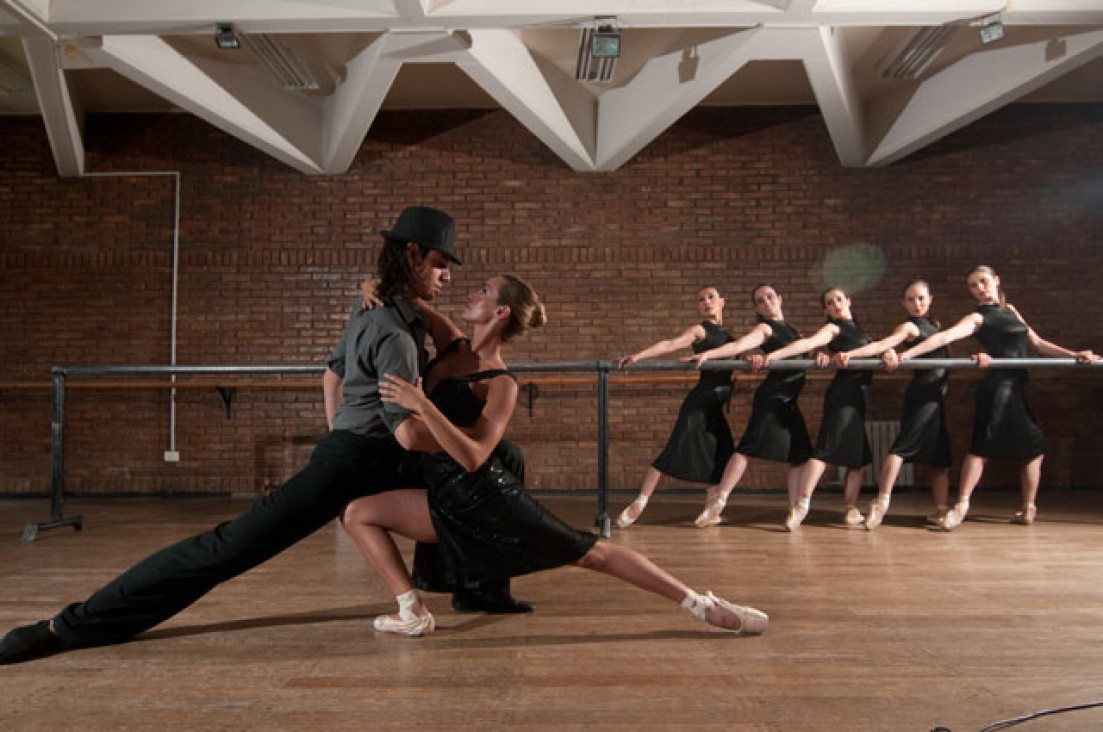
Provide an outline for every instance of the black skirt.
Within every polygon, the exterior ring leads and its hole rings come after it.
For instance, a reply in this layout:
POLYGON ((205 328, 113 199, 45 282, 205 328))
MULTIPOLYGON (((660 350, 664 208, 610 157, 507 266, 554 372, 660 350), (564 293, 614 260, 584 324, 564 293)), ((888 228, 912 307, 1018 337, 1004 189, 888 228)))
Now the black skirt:
POLYGON ((426 472, 429 483, 428 499, 431 518, 440 541, 434 559, 439 565, 429 572, 424 564, 429 557, 418 558, 421 570, 415 565, 415 586, 431 591, 448 591, 457 585, 503 579, 575 563, 590 550, 598 538, 595 534, 570 527, 530 496, 519 481, 493 458, 473 473, 468 473, 445 456, 433 456, 426 472))
POLYGON ((827 388, 824 399, 823 418, 817 438, 815 452, 813 457, 829 464, 853 468, 864 467, 872 462, 872 454, 864 428, 868 379, 851 373, 840 372, 827 388))
POLYGON ((678 479, 692 482, 715 483, 719 481, 728 460, 734 452, 734 442, 731 431, 723 412, 723 407, 731 397, 732 388, 728 374, 728 384, 716 385, 705 382, 699 383, 688 393, 680 409, 677 420, 664 450, 653 463, 653 467, 663 473, 678 479))
POLYGON ((1027 371, 1014 369, 990 370, 977 387, 976 398, 976 412, 970 452, 981 457, 1018 460, 1030 460, 1046 452, 1045 439, 1027 404, 1025 397, 1027 371))

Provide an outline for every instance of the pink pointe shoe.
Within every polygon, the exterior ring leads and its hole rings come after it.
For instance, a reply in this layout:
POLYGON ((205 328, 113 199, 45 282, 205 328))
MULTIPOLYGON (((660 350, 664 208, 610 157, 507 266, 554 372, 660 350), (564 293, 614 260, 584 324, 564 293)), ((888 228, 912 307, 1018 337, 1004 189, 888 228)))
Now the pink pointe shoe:
POLYGON ((1022 525, 1032 525, 1036 518, 1037 509, 1035 505, 1031 504, 1025 504, 1021 510, 1015 513, 1011 520, 1012 523, 1022 525))
POLYGON ((791 507, 784 523, 786 530, 792 532, 796 530, 803 522, 807 516, 810 508, 810 501, 807 499, 799 499, 798 502, 791 507))
POLYGON ((763 634, 768 628, 768 614, 751 607, 737 605, 715 596, 711 591, 702 596, 690 590, 681 605, 695 617, 717 627, 730 631, 738 636, 763 634))
POLYGON ((718 493, 714 494, 713 487, 709 487, 707 495, 705 508, 694 521, 695 526, 699 528, 704 528, 717 525, 723 522, 722 513, 726 505, 728 497, 728 493, 718 493))
POLYGON ((636 522, 647 505, 649 497, 640 495, 621 512, 615 521, 616 528, 627 528, 636 522))
POLYGON ((947 512, 941 526, 942 530, 948 532, 953 530, 962 524, 967 514, 970 507, 969 502, 960 502, 947 512))
POLYGON ((867 517, 865 519, 864 527, 867 531, 871 531, 880 526, 888 509, 888 505, 877 500, 873 500, 870 505, 867 517))
POLYGON ((379 632, 391 633, 411 637, 421 637, 432 633, 435 629, 435 619, 428 609, 422 606, 423 614, 418 614, 413 610, 413 606, 420 603, 420 599, 415 590, 410 590, 396 598, 399 605, 399 610, 398 614, 377 616, 373 622, 374 629, 379 632))
POLYGON ((844 524, 849 527, 861 526, 865 520, 865 518, 861 513, 858 508, 854 506, 849 506, 844 513, 844 524))

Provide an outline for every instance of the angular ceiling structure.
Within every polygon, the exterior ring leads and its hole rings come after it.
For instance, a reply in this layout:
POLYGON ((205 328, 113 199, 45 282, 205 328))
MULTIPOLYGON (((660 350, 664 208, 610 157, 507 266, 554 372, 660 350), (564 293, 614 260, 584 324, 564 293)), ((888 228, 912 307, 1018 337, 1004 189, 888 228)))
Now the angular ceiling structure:
POLYGON ((842 166, 886 166, 1000 107, 1060 80, 1068 101, 1103 101, 1103 3, 1099 0, 702 0, 591 2, 560 0, 195 0, 185 3, 131 0, 0 0, 0 114, 41 114, 61 176, 84 174, 83 124, 86 113, 172 109, 191 113, 305 174, 340 174, 348 169, 383 104, 411 108, 498 107, 508 112, 573 170, 610 172, 625 164, 688 111, 700 105, 815 103, 820 109, 842 166), (595 30, 619 42, 619 57, 604 59, 607 80, 595 80, 579 63, 595 30))

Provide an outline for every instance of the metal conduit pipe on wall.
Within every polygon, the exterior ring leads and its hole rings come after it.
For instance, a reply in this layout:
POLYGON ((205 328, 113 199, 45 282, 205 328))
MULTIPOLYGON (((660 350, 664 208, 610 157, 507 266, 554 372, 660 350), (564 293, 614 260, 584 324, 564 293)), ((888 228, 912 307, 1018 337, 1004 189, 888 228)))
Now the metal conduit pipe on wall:
MULTIPOLYGON (((33 541, 39 531, 69 525, 80 531, 82 524, 81 516, 63 516, 64 472, 64 419, 65 379, 70 376, 96 377, 165 375, 174 378, 179 375, 321 375, 325 369, 320 366, 57 366, 53 368, 53 401, 51 487, 51 518, 26 525, 23 534, 23 542, 33 541)), ((598 461, 597 512, 595 522, 604 537, 610 536, 610 521, 606 513, 608 483, 608 415, 609 373, 617 369, 614 361, 582 361, 577 362, 520 363, 509 365, 510 370, 519 373, 595 373, 598 387, 598 461)), ((1103 361, 1090 364, 1082 364, 1071 358, 1026 358, 1022 359, 993 359, 989 368, 1063 369, 1076 368, 1102 369, 1103 361)), ((972 359, 923 359, 909 360, 899 365, 900 370, 951 369, 979 369, 972 359)), ((694 365, 677 361, 650 361, 635 364, 627 370, 695 370, 694 365)), ((744 360, 717 360, 704 363, 701 369, 712 371, 751 371, 751 363, 744 360)), ((809 370, 817 368, 814 359, 793 359, 769 363, 766 370, 809 370)), ((884 364, 878 359, 854 359, 849 366, 850 370, 885 370, 884 364)))

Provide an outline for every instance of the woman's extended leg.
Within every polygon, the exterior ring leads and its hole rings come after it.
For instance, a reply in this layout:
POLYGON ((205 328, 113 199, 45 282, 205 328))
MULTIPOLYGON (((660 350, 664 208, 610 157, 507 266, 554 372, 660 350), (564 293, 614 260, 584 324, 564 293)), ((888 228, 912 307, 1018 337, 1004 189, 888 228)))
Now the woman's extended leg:
POLYGON ((766 630, 768 623, 767 615, 753 608, 735 605, 711 594, 700 595, 673 576, 653 563, 645 556, 627 547, 599 539, 594 545, 576 564, 580 567, 604 573, 679 603, 697 617, 711 624, 742 634, 759 634, 766 630))

